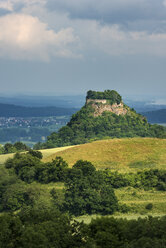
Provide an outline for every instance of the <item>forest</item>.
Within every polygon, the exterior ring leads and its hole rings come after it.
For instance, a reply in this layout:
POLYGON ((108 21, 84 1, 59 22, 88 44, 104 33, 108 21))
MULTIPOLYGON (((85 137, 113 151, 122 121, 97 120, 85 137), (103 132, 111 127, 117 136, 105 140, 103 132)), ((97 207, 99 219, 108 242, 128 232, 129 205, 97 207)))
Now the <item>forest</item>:
POLYGON ((0 248, 25 248, 29 247, 36 248, 43 248, 47 247, 54 248, 76 248, 80 247, 89 248, 131 248, 166 248, 166 234, 165 230, 166 226, 166 217, 159 218, 155 217, 148 217, 144 219, 139 218, 138 220, 117 219, 110 217, 104 218, 104 217, 94 220, 89 224, 80 223, 76 221, 72 221, 67 215, 61 214, 58 210, 54 209, 26 208, 16 214, 8 213, 0 216, 0 225, 4 227, 0 229, 0 248))

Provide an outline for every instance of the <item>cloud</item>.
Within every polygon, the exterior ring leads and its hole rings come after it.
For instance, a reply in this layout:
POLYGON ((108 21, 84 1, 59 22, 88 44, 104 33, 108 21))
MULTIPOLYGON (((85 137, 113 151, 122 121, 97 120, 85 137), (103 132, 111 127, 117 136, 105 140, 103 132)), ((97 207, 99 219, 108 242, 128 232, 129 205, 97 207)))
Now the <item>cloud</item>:
POLYGON ((154 105, 166 105, 166 100, 164 99, 159 99, 154 102, 151 103, 154 105))
POLYGON ((35 5, 45 5, 45 4, 47 0, 6 0, 8 1, 4 0, 0 0, 0 9, 4 9, 12 12, 13 11, 19 7, 17 6, 23 7, 35 5))
POLYGON ((0 9, 3 9, 8 11, 12 11, 13 10, 13 6, 11 2, 12 1, 0 1, 0 9))
POLYGON ((81 32, 84 36, 83 40, 86 48, 93 51, 98 52, 104 52, 108 56, 134 55, 151 56, 155 56, 166 57, 166 33, 149 33, 145 31, 125 31, 121 29, 119 25, 108 25, 102 26, 99 22, 93 21, 89 21, 87 24, 87 29, 81 32), (86 32, 86 37, 85 35, 86 32))
POLYGON ((117 23, 125 21, 130 21, 140 19, 151 19, 155 18, 160 19, 165 18, 166 10, 162 8, 164 4, 162 0, 110 0, 73 0, 67 1, 69 0, 49 0, 46 5, 51 9, 55 9, 55 10, 59 9, 67 12, 74 18, 95 19, 99 19, 108 22, 112 22, 117 23))
POLYGON ((78 43, 78 38, 74 34, 73 28, 68 28, 62 29, 57 32, 48 28, 48 25, 40 21, 37 17, 33 17, 29 15, 21 14, 13 14, 0 17, 0 55, 1 57, 17 59, 37 59, 47 61, 53 56, 64 57, 72 57, 77 56, 72 51, 72 44, 78 43))
MULTIPOLYGON (((40 11, 47 12, 64 13, 68 14, 69 18, 75 20, 79 19, 82 20, 94 20, 98 21, 102 24, 116 24, 120 25, 123 29, 139 31, 140 30, 146 30, 150 32, 154 31, 166 30, 166 24, 165 20, 166 14, 166 0, 101 0, 48 0, 0 0, 0 14, 2 9, 8 11, 20 13, 28 13, 31 15, 40 15, 40 11)), ((1 13, 4 14, 4 12, 1 13)))
MULTIPOLYGON (((147 56, 145 55, 166 56, 166 21, 159 18, 155 20, 147 20, 147 27, 144 20, 140 17, 145 15, 148 11, 150 17, 153 11, 155 6, 160 6, 165 11, 164 5, 166 1, 142 0, 105 0, 101 1, 97 0, 70 0, 70 2, 66 0, 54 0, 56 11, 50 12, 45 9, 46 0, 8 0, 4 6, 9 9, 15 8, 17 4, 24 3, 25 8, 21 9, 19 13, 8 14, 0 17, 0 57, 16 59, 26 59, 30 60, 34 59, 48 61, 53 57, 76 58, 80 58, 81 56, 88 57, 92 56, 96 57, 98 53, 108 56, 135 55, 147 56), (87 8, 89 13, 98 13, 98 17, 103 13, 111 13, 119 19, 116 24, 110 22, 101 22, 101 20, 91 20, 85 18, 87 8), (141 19, 127 23, 129 28, 123 28, 120 18, 124 17, 124 12, 127 11, 135 18, 136 11, 131 13, 140 4, 141 7, 138 9, 137 17, 141 19), (77 13, 80 18, 70 18, 66 11, 72 13, 77 13), (115 14, 123 12, 122 16, 115 14), (149 29, 149 25, 153 26, 154 28, 149 29), (79 15, 82 11, 83 18, 79 15), (147 8, 143 11, 143 7, 149 7, 147 8), (142 11, 139 17, 140 9, 142 11), (153 6, 150 6, 150 1, 153 6), (40 19, 44 20, 41 23, 40 19), (39 9, 37 5, 41 7, 39 9), (50 29, 49 27, 55 27, 50 29)), ((107 17, 103 14, 103 19, 107 17)), ((0 3, 5 2, 0 0, 0 3)), ((51 3, 52 0, 47 0, 51 3)), ((156 19, 158 14, 155 15, 156 19)))

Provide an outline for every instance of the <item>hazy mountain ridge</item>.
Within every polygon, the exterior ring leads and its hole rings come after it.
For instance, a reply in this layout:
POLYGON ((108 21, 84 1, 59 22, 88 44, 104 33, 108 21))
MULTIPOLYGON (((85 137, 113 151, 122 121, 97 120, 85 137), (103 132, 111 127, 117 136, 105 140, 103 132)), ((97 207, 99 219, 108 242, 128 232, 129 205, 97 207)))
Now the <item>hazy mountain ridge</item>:
POLYGON ((19 95, 17 96, 0 96, 0 103, 6 104, 10 104, 15 105, 27 107, 46 107, 51 106, 55 107, 68 108, 81 108, 84 103, 84 96, 82 95, 77 95, 57 96, 46 96, 42 95, 38 96, 32 95, 19 95))
POLYGON ((146 116, 146 118, 147 118, 149 122, 154 123, 166 123, 166 109, 162 109, 158 110, 145 112, 142 112, 142 115, 146 116))
POLYGON ((39 117, 56 116, 71 115, 77 111, 77 109, 73 108, 69 108, 51 107, 27 107, 10 104, 6 104, 0 103, 0 117, 39 117))
MULTIPOLYGON (((4 96, 0 96, 0 103, 7 104, 29 107, 46 107, 50 106, 66 108, 81 108, 84 104, 85 100, 85 95, 81 94, 83 95, 64 95, 58 96, 56 95, 52 96, 48 96, 40 95, 42 96, 28 95, 4 96)), ((157 110, 162 109, 166 109, 166 104, 164 104, 164 101, 161 101, 159 96, 157 99, 158 99, 157 104, 153 97, 150 98, 145 96, 141 98, 141 97, 134 96, 126 97, 128 96, 124 97, 123 96, 124 101, 130 108, 134 108, 137 112, 144 112, 157 110)))

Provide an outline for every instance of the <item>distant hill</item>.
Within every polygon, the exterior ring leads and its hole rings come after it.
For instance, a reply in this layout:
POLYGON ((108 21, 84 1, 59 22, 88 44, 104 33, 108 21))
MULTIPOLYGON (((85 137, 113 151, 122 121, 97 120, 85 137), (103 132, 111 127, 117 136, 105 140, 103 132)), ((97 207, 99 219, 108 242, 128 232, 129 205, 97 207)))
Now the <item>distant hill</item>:
POLYGON ((154 123, 166 123, 166 109, 162 109, 158 110, 145 112, 142 112, 142 116, 143 115, 147 118, 149 122, 154 123))
POLYGON ((69 108, 51 107, 28 107, 20 106, 9 104, 4 104, 0 103, 0 117, 41 117, 56 116, 71 115, 77 111, 77 109, 73 108, 69 108))
POLYGON ((112 90, 107 90, 103 92, 89 91, 88 90, 85 104, 77 113, 73 115, 71 119, 66 126, 62 127, 57 133, 53 132, 48 138, 46 143, 38 144, 34 147, 37 149, 42 148, 46 148, 59 147, 86 143, 95 140, 110 138, 133 137, 157 137, 162 138, 166 137, 166 130, 164 127, 157 125, 152 125, 148 123, 146 118, 141 115, 136 113, 135 109, 130 109, 127 105, 123 103, 122 98, 116 91, 112 90))
POLYGON ((84 102, 84 97, 83 95, 79 95, 59 96, 41 96, 29 95, 25 95, 9 96, 1 96, 0 94, 0 103, 6 104, 10 104, 19 106, 32 107, 46 107, 51 106, 55 107, 68 108, 79 108, 83 106, 84 102))
POLYGON ((154 102, 147 99, 148 100, 142 100, 138 101, 131 99, 133 100, 127 99, 125 99, 125 103, 131 108, 134 108, 138 113, 149 112, 158 110, 162 109, 166 109, 166 105, 164 104, 155 104, 154 102))

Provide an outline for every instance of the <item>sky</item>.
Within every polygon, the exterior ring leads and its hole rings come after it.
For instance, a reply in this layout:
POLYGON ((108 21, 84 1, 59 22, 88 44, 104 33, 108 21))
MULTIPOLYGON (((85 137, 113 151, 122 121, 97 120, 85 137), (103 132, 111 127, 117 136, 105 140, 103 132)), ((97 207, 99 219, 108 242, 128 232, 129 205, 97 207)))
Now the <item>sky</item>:
POLYGON ((50 0, 0 0, 0 94, 16 94, 59 95, 84 94, 88 90, 99 90, 112 89, 116 90, 123 95, 137 95, 158 96, 162 99, 166 99, 166 0, 50 0))

